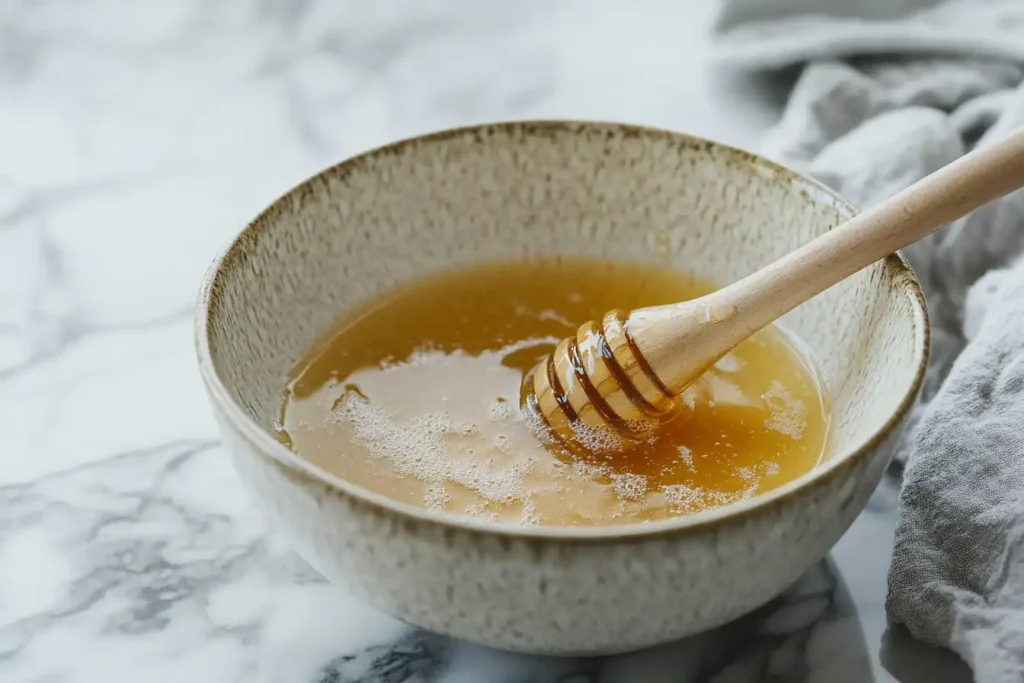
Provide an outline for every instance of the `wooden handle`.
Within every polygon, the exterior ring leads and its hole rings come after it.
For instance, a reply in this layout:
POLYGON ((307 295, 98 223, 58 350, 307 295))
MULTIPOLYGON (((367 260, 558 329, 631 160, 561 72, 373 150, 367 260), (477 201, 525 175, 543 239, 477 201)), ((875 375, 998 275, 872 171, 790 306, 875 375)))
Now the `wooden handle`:
POLYGON ((755 273, 712 294, 692 302, 637 310, 630 316, 630 329, 645 358, 669 390, 675 391, 712 363, 746 338, 805 301, 861 269, 918 240, 950 222, 999 197, 1024 186, 1024 127, 989 147, 977 149, 946 166, 755 273))

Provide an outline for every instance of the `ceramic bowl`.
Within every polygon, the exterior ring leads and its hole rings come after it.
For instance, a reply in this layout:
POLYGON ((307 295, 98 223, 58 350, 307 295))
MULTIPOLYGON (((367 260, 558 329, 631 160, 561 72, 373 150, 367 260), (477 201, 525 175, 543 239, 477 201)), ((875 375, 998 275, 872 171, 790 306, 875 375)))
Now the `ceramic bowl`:
POLYGON ((405 505, 347 482, 299 459, 271 435, 283 387, 291 367, 344 310, 399 282, 464 263, 538 255, 573 254, 669 264, 721 283, 736 280, 851 217, 856 209, 819 184, 751 154, 687 135, 615 124, 564 122, 517 122, 456 129, 392 144, 333 166, 287 192, 252 222, 214 263, 202 288, 197 324, 198 360, 227 449, 258 504, 290 537, 299 553, 322 574, 378 608, 415 626, 505 649, 550 654, 596 654, 635 650, 721 625, 767 602, 825 555, 862 509, 889 462, 884 442, 897 428, 921 384, 929 340, 926 312, 917 281, 900 254, 882 260, 794 310, 781 321, 810 349, 833 400, 832 455, 814 470, 771 492, 711 511, 653 523, 599 528, 528 528, 468 520, 405 505))

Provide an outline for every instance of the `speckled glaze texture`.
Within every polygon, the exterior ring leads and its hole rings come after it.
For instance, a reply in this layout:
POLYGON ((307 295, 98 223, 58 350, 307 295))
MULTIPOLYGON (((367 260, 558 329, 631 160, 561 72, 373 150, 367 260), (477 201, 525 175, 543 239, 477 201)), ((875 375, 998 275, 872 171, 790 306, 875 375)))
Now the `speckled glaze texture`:
POLYGON ((460 129, 397 143, 332 167, 286 194, 249 225, 214 265, 202 291, 197 329, 200 364, 225 442, 254 497, 292 538, 298 551, 323 574, 388 613, 416 625, 500 648, 551 654, 613 653, 641 648, 720 625, 770 600, 825 554, 863 507, 888 462, 887 440, 921 384, 928 343, 926 314, 916 279, 898 255, 879 262, 796 309, 782 320, 809 348, 833 399, 832 456, 817 469, 778 490, 725 508, 649 525, 585 529, 504 527, 450 517, 399 504, 340 480, 299 460, 270 435, 287 372, 342 310, 404 280, 462 263, 536 255, 579 254, 668 264, 723 283, 738 279, 843 221, 854 209, 821 186, 750 154, 684 135, 612 124, 555 122, 523 122, 460 129))

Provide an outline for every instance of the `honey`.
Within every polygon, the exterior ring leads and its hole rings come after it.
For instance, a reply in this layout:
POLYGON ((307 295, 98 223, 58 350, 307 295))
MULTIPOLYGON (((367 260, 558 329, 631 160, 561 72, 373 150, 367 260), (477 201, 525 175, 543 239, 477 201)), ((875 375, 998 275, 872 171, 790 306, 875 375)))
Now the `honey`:
POLYGON ((400 286, 344 315, 333 330, 296 367, 283 395, 279 437, 302 458, 351 482, 397 500, 438 511, 506 523, 573 526, 639 523, 692 513, 735 502, 782 485, 815 467, 827 449, 829 420, 827 401, 812 368, 790 337, 776 326, 763 330, 729 353, 684 394, 679 412, 642 443, 623 444, 596 433, 571 450, 549 436, 536 416, 519 406, 522 378, 565 337, 574 334, 578 325, 615 308, 630 309, 689 299, 712 291, 712 285, 675 270, 645 264, 573 258, 494 263, 461 268, 400 286))

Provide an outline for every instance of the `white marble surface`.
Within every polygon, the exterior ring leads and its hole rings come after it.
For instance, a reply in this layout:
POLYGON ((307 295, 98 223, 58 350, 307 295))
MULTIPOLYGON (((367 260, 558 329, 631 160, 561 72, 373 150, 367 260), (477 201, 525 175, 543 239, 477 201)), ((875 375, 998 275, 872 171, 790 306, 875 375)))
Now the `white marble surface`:
POLYGON ((286 681, 300 683, 696 681, 968 681, 956 658, 916 643, 900 629, 887 630, 882 605, 896 506, 896 484, 888 480, 830 557, 775 604, 719 632, 635 655, 595 660, 557 660, 504 654, 410 629, 349 599, 324 583, 267 530, 220 450, 195 368, 191 343, 191 312, 197 283, 211 256, 251 216, 286 188, 328 163, 389 140, 446 126, 504 118, 559 117, 615 119, 681 129, 751 148, 776 117, 780 92, 766 84, 710 69, 703 60, 713 3, 454 0, 181 0, 0 0, 0 681, 63 683, 286 681))

